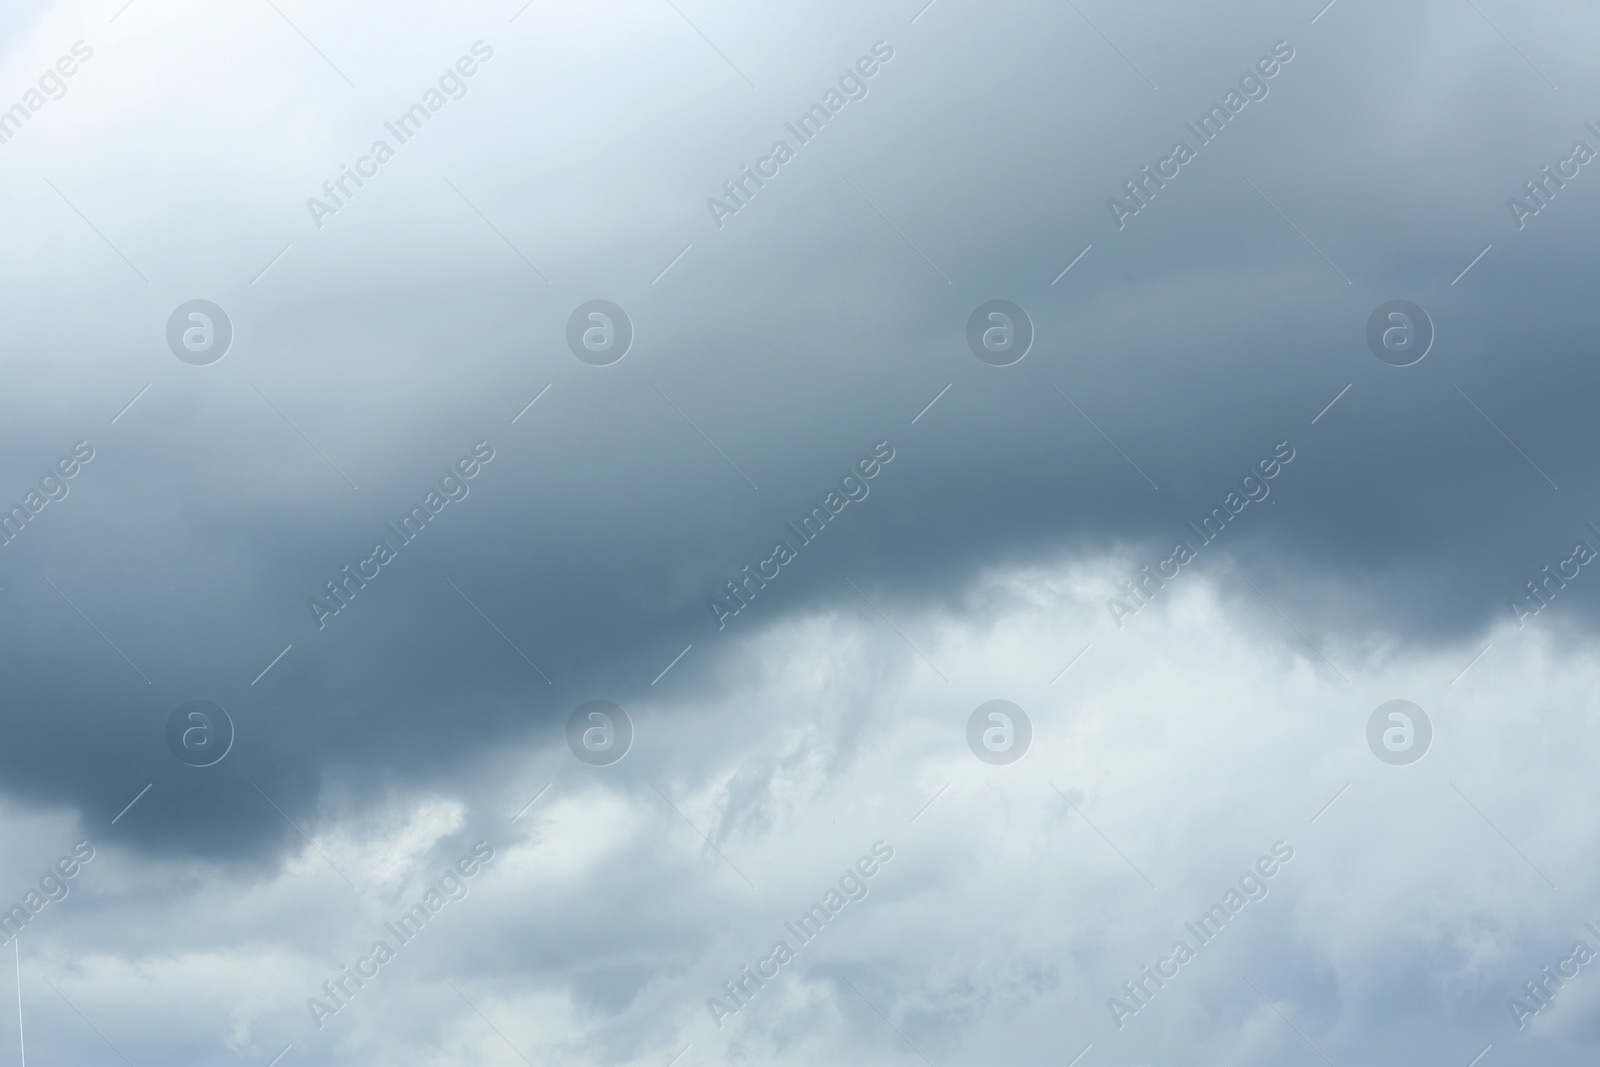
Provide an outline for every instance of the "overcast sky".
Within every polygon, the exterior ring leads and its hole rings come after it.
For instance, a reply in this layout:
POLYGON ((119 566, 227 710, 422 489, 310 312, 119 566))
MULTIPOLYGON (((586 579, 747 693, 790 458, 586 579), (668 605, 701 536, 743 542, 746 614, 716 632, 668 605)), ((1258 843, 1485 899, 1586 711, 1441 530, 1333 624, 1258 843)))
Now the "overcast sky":
POLYGON ((747 6, 692 0, 399 2, 15 0, 0 11, 0 322, 9 355, 0 411, 0 899, 1 1064, 893 1065, 1592 1064, 1600 1033, 1600 875, 1595 857, 1600 523, 1593 241, 1600 224, 1600 15, 1576 2, 1304 0, 1218 4, 937 0, 747 6))

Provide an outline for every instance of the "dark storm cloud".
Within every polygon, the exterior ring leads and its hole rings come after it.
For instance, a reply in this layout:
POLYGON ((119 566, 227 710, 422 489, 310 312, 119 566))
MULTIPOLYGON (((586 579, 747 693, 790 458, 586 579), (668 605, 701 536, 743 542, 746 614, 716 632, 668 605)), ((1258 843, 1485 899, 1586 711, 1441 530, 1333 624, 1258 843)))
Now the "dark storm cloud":
MULTIPOLYGON (((249 190, 296 227, 212 252, 228 269, 166 273, 150 295, 56 202, 44 275, 17 281, 25 293, 87 270, 106 310, 84 323, 56 296, 38 321, 8 313, 46 362, 9 410, 7 495, 81 437, 100 450, 92 466, 10 547, 5 683, 23 713, 7 723, 6 776, 22 796, 111 815, 148 782, 159 781, 128 833, 147 847, 248 853, 298 840, 251 784, 308 818, 327 774, 364 788, 449 778, 476 755, 509 739, 548 738, 580 699, 639 695, 686 645, 695 645, 661 685, 718 685, 707 667, 729 644, 708 603, 881 440, 897 458, 729 627, 749 632, 816 604, 866 610, 844 579, 898 604, 951 604, 988 567, 1122 546, 1163 551, 1280 440, 1298 457, 1216 550, 1274 589, 1310 629, 1373 624, 1426 639, 1508 616, 1506 599, 1578 538, 1593 509, 1591 314, 1575 232, 1596 219, 1587 171, 1520 232, 1503 201, 1584 133, 1582 53, 1558 35, 1528 35, 1564 87, 1559 97, 1472 14, 1444 5, 1385 15, 1395 31, 1374 38, 1352 0, 1314 28, 1308 11, 1255 3, 1224 14, 1174 11, 1148 26, 1108 11, 1102 21, 1159 91, 1069 12, 942 10, 908 30, 898 12, 852 13, 792 65, 760 73, 758 95, 715 65, 669 83, 664 95, 610 133, 628 160, 551 175, 533 145, 472 140, 518 112, 559 158, 581 160, 586 137, 531 91, 527 42, 506 38, 469 98, 320 231, 299 218, 300 203, 344 148, 304 152, 249 190), (896 49, 870 86, 721 231, 703 201, 880 37, 896 49), (306 606, 480 440, 496 459, 323 630, 306 606), (1121 230, 1106 203, 1283 39, 1295 58, 1121 230), (199 696, 228 707, 240 730, 239 748, 209 777, 173 762, 159 732, 171 707, 199 696), (231 310, 237 350, 200 373, 163 351, 160 328, 171 305, 203 291, 231 310), (570 309, 597 295, 621 302, 638 330, 633 351, 609 369, 579 364, 561 340, 570 309), (1396 295, 1426 306, 1439 332, 1426 361, 1396 370, 1365 350, 1367 314, 1396 295), (969 312, 997 295, 1027 308, 1039 336, 1023 363, 997 370, 965 351, 969 312), (1338 573, 1345 599, 1320 606, 1310 590, 1338 573), (293 249, 256 287, 248 280, 292 237, 293 249), (148 381, 153 390, 113 426, 107 420, 148 381), (1442 51, 1461 91, 1438 94, 1442 51), (1496 247, 1454 287, 1450 280, 1489 242, 1496 247)), ((135 253, 161 246, 160 229, 81 166, 60 178, 135 253)), ((387 98, 363 104, 330 142, 359 147, 387 98)), ((151 219, 179 211, 184 193, 168 189, 151 219)))

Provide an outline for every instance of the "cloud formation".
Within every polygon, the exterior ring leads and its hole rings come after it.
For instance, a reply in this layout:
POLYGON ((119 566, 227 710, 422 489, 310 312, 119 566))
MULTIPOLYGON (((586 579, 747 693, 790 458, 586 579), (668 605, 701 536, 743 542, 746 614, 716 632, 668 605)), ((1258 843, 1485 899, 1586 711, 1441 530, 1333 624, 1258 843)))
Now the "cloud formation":
POLYGON ((1589 1063, 1597 1030, 1588 969, 1528 990, 1598 923, 1587 854, 1596 605, 1579 548, 1599 538, 1586 259, 1598 209, 1585 184, 1595 14, 1578 4, 1275 5, 832 4, 769 11, 708 4, 207 5, 185 0, 27 0, 1 13, 0 190, 10 379, 0 410, 5 717, 0 901, 22 902, 16 948, 26 1024, 0 1016, 0 1039, 62 1062, 416 1062, 1071 1062, 1462 1062, 1589 1063), (622 760, 584 761, 569 744, 568 717, 591 699, 623 708, 631 741, 622 760), (168 717, 193 700, 218 709, 232 746, 212 765, 176 754, 168 717), (975 759, 965 724, 989 700, 1027 716, 1019 760, 975 759), (968 337, 974 309, 1004 306, 1025 355, 985 358, 968 337), (1220 903, 1228 926, 1157 986, 1188 923, 1220 903), (495 852, 458 900, 440 879, 482 841, 495 852), (430 932, 402 949, 383 930, 421 902, 430 932), (802 947, 784 927, 818 903, 830 918, 802 947), (872 875, 854 866, 882 840, 895 854, 872 875), (72 876, 56 866, 81 841, 94 851, 72 876))

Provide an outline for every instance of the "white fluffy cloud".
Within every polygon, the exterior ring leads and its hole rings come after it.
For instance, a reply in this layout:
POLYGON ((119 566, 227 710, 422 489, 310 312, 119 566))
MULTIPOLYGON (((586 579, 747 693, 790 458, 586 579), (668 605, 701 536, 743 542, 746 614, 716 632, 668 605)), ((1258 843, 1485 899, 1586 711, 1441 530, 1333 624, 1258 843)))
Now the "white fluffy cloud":
MULTIPOLYGON (((1592 832, 1596 656, 1564 635, 1504 628, 1464 643, 1372 654, 1333 638, 1321 650, 1354 681, 1345 685, 1267 605, 1224 595, 1215 575, 1196 574, 1118 632, 1100 603, 1129 563, 1117 556, 994 572, 975 586, 960 616, 879 604, 905 638, 869 610, 786 618, 714 652, 724 685, 714 702, 669 693, 633 707, 637 750, 609 769, 579 765, 559 742, 511 755, 460 796, 395 794, 380 808, 328 817, 270 878, 202 864, 131 862, 109 827, 67 901, 42 914, 21 940, 30 1044, 87 1063, 104 1051, 63 997, 137 1062, 178 1046, 198 1062, 218 1042, 262 1063, 289 1044, 313 1062, 516 1062, 507 1042, 532 1062, 662 1064, 688 1045, 683 1062, 904 1062, 919 1050, 935 1062, 1066 1060, 1090 1044, 1101 1062, 1158 1062, 1180 1053, 1226 1062, 1277 1062, 1306 1055, 1306 1038, 1335 1062, 1369 1061, 1383 1050, 1468 1059, 1487 1043, 1565 1063, 1596 1016, 1587 971, 1520 1035, 1504 1003, 1600 916, 1581 890, 1596 861, 1570 844, 1592 832), (424 892, 476 836, 493 841, 495 859, 318 1032, 304 1003, 424 892), (1433 748, 1413 766, 1387 766, 1365 747, 1366 716, 1395 696, 1417 701, 1434 722, 1433 748), (1018 764, 990 767, 965 748, 966 715, 996 696, 1016 701, 1033 721, 1033 745, 1018 764), (879 841, 894 853, 809 944, 786 929, 879 841), (1294 854, 1208 945, 1186 930, 1281 840, 1294 854), (1182 938, 1196 954, 1119 1030, 1106 1003, 1182 938), (782 940, 795 953, 741 1011, 716 1025, 705 1003, 782 940), (1448 1042, 1414 1022, 1421 1015, 1456 1023, 1448 1042), (513 824, 511 816, 546 783, 552 787, 513 824), (1452 683, 1485 643, 1491 651, 1452 683)), ((57 817, 11 852, 5 875, 16 890, 81 828, 57 817)))

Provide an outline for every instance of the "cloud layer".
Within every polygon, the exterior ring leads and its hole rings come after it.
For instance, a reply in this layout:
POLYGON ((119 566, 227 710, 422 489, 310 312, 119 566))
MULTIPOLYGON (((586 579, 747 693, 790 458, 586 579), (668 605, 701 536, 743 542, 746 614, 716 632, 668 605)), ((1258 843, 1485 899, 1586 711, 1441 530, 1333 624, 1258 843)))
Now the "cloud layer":
POLYGON ((11 384, 0 404, 3 600, 5 883, 17 902, 80 840, 95 855, 18 938, 25 1032, 36 1056, 78 1062, 294 1062, 645 1063, 862 1061, 1154 1063, 1405 1062, 1589 1062, 1597 1026, 1585 967, 1543 1006, 1524 987, 1593 936, 1587 789, 1596 602, 1579 548, 1598 550, 1586 263, 1597 210, 1577 142, 1600 152, 1588 43, 1600 27, 1582 5, 1176 5, 815 5, 783 12, 698 4, 199 5, 183 0, 59 0, 0 13, 0 192, 11 253, 0 266, 11 384), (1280 841, 1294 856, 1164 986, 1125 991, 1280 841), (624 707, 634 734, 620 762, 582 763, 566 742, 572 709, 598 698, 624 707), (967 748, 968 717, 991 699, 1022 707, 1033 738, 1016 763, 987 764, 967 748), (1367 744, 1373 709, 1401 698, 1424 709, 1433 735, 1422 760, 1397 766, 1367 744), (1409 367, 1368 348, 1369 317, 1396 298, 1425 308, 1433 345, 1409 367), (974 358, 968 318, 993 299, 1023 308, 1034 340, 1021 361, 974 358), (879 841, 894 853, 814 940, 772 948, 879 841), (573 350, 591 300, 622 308, 631 341, 620 360, 573 350), (222 358, 172 349, 194 299, 221 307, 232 337, 222 358), (174 757, 168 734, 232 729, 225 759, 202 768, 174 757), (431 890, 447 901, 403 947, 387 929, 431 890), (780 968, 743 1008, 725 986, 768 959, 780 968), (384 938, 394 958, 328 992, 384 938), (213 701, 228 721, 168 720, 191 700, 213 701), (494 854, 470 879, 455 865, 481 842, 494 854), (1541 1008, 1520 1030, 1507 999, 1541 1008))

